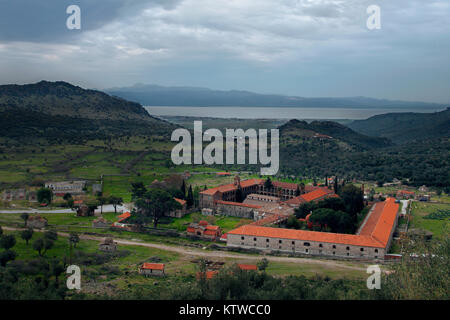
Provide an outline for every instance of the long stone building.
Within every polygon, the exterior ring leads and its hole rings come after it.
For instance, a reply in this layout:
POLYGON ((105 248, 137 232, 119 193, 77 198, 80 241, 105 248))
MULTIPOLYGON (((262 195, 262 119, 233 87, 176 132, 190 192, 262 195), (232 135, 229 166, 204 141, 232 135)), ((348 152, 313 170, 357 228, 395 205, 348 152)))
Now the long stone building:
POLYGON ((388 252, 397 223, 399 204, 395 203, 395 198, 388 198, 386 201, 377 203, 373 207, 360 230, 358 234, 343 234, 300 230, 266 227, 253 224, 242 226, 227 233, 227 246, 232 247, 236 247, 266 251, 277 251, 289 253, 293 253, 351 258, 383 259, 388 252))

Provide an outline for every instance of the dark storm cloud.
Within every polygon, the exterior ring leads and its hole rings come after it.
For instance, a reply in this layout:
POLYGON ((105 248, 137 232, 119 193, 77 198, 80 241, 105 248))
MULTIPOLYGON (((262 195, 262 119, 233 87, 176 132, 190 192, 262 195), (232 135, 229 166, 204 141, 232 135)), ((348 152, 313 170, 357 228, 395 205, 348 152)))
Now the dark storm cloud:
POLYGON ((0 0, 0 41, 59 42, 68 42, 79 36, 83 32, 94 30, 114 21, 126 17, 132 18, 134 14, 137 15, 142 8, 154 6, 161 6, 168 10, 174 8, 179 1, 175 0, 69 0, 0 0), (82 29, 79 31, 68 30, 66 27, 66 21, 69 15, 66 12, 66 8, 71 5, 77 5, 81 8, 82 24, 82 29))

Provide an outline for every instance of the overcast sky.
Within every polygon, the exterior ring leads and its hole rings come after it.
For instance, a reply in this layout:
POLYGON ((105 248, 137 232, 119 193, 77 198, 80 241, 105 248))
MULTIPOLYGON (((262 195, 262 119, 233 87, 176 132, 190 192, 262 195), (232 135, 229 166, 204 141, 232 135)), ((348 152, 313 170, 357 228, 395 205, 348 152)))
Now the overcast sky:
POLYGON ((450 0, 107 0, 0 0, 0 83, 28 83, 43 80, 62 80, 90 88, 105 88, 145 83, 172 86, 199 86, 225 90, 232 89, 313 97, 369 96, 369 97, 450 103, 450 0), (81 7, 81 30, 68 30, 66 26, 66 9, 71 3, 81 7), (381 7, 381 30, 367 30, 367 7, 373 4, 381 7))

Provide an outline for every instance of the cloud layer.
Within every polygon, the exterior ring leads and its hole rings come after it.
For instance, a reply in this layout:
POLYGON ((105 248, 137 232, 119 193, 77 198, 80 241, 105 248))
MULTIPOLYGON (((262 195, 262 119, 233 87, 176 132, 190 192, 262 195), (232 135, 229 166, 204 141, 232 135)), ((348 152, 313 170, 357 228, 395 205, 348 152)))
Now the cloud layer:
POLYGON ((359 95, 399 99, 450 102, 448 87, 450 80, 450 30, 448 22, 450 15, 450 3, 446 0, 257 0, 179 0, 129 1, 111 0, 104 1, 82 0, 78 1, 52 0, 48 1, 17 0, 0 2, 0 83, 36 81, 42 79, 71 81, 89 87, 101 88, 128 85, 138 82, 171 85, 201 86, 222 89, 245 89, 259 92, 292 94, 307 96, 354 96, 359 95), (82 30, 67 30, 65 8, 71 4, 80 5, 82 15, 82 30), (382 28, 374 31, 366 29, 366 7, 374 3, 381 7, 382 28))

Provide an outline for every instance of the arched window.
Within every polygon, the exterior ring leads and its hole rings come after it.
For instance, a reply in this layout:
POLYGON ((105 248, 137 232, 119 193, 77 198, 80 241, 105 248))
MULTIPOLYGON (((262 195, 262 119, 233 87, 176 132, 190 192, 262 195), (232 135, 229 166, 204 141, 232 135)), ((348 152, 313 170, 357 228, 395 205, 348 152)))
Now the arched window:
POLYGON ((304 246, 310 246, 310 243, 308 242, 304 242, 304 246))

